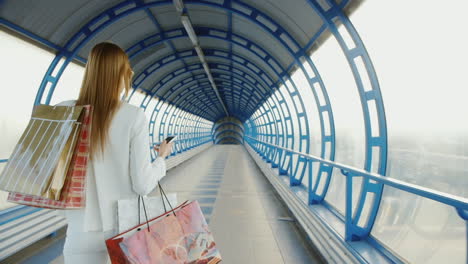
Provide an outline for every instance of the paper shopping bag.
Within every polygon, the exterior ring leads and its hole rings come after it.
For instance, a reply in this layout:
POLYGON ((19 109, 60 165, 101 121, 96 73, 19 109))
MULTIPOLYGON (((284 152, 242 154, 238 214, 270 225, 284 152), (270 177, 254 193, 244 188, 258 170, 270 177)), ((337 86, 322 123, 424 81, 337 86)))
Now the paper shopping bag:
POLYGON ((106 243, 111 260, 113 264, 128 263, 168 263, 213 264, 221 262, 221 256, 217 248, 211 233, 197 201, 187 202, 172 210, 162 215, 132 229, 107 240, 106 243))
POLYGON ((8 201, 25 205, 44 208, 59 209, 75 209, 84 208, 85 204, 85 194, 86 172, 89 153, 91 125, 92 123, 92 107, 87 105, 83 106, 84 112, 78 121, 81 123, 81 127, 68 170, 64 183, 62 183, 63 187, 59 189, 59 185, 56 185, 54 192, 60 194, 60 198, 57 200, 31 195, 14 192, 9 192, 8 201))
POLYGON ((25 131, 16 146, 11 156, 0 177, 0 189, 7 191, 17 192, 25 194, 30 194, 47 198, 47 190, 50 186, 50 182, 58 161, 67 142, 73 130, 75 124, 82 112, 83 107, 78 106, 74 107, 58 106, 38 105, 34 107, 31 119, 25 131))

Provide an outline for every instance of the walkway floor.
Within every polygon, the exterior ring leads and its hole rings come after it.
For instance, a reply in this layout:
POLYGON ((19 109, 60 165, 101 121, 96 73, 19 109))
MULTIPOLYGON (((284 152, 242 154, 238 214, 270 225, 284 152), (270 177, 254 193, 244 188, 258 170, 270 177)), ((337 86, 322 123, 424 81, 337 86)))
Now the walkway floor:
POLYGON ((170 171, 167 178, 163 183, 168 192, 177 192, 179 202, 189 199, 197 199, 207 219, 223 258, 223 263, 231 264, 236 263, 289 263, 321 263, 320 259, 301 234, 289 211, 277 196, 272 187, 243 146, 239 145, 216 145, 170 171))
MULTIPOLYGON (((223 263, 229 264, 240 263, 246 264, 250 263, 261 264, 291 263, 295 264, 308 263, 322 263, 316 251, 306 242, 287 208, 282 202, 244 147, 240 145, 216 145, 201 153, 168 172, 162 183, 166 192, 177 192, 179 202, 197 199, 208 222, 223 259, 223 263)), ((30 258, 24 263, 35 263, 48 249, 44 249, 37 257, 30 258)), ((50 263, 63 264, 63 257, 61 256, 50 263)), ((63 246, 63 237, 51 247, 63 246)), ((158 194, 157 189, 154 194, 158 194)))

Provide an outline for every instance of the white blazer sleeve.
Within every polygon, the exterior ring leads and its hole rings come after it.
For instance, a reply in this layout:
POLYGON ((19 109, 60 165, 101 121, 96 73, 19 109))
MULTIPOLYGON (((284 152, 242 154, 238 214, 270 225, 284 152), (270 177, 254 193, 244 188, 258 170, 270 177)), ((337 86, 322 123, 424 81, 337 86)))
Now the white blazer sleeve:
POLYGON ((130 143, 130 176, 132 181, 133 189, 138 195, 148 195, 157 185, 158 181, 166 175, 166 166, 164 158, 158 157, 152 164, 151 161, 149 141, 148 123, 145 115, 142 109, 138 109, 137 115, 135 117, 136 119, 132 128, 130 143))

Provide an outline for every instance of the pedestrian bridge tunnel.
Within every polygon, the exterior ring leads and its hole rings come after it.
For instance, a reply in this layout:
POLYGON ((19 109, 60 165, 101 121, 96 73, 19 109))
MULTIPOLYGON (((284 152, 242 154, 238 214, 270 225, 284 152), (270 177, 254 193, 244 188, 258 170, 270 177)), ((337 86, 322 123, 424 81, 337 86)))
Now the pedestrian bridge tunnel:
POLYGON ((238 119, 231 117, 226 117, 221 119, 214 124, 212 129, 213 137, 214 144, 244 144, 244 127, 242 123, 238 119))
MULTIPOLYGON (((442 23, 431 18, 443 13, 439 8, 420 14, 420 6, 432 5, 424 1, 417 8, 406 2, 390 5, 359 0, 299 0, 289 1, 221 0, 197 0, 25 1, 3 0, 0 4, 2 79, 6 82, 0 105, 2 143, 0 151, 0 170, 4 167, 29 117, 31 106, 41 104, 54 104, 77 97, 89 51, 99 42, 110 41, 122 47, 128 55, 134 72, 131 92, 124 100, 145 110, 151 143, 158 144, 167 136, 177 135, 173 152, 167 161, 169 187, 184 183, 202 188, 191 193, 213 195, 205 198, 196 195, 186 197, 212 203, 214 207, 205 206, 204 213, 211 216, 210 223, 216 230, 217 223, 227 223, 218 230, 240 227, 230 222, 241 219, 250 206, 258 206, 262 225, 244 232, 213 232, 224 250, 227 263, 234 263, 230 257, 237 258, 222 241, 230 233, 232 239, 243 234, 251 239, 263 228, 271 228, 271 239, 263 242, 257 237, 249 243, 236 242, 256 252, 257 263, 302 263, 315 252, 317 262, 344 263, 467 263, 468 177, 468 161, 466 116, 468 112, 461 89, 466 82, 441 67, 428 68, 418 77, 414 69, 437 63, 423 61, 438 42, 429 33, 427 42, 414 47, 418 41, 410 39, 415 33, 409 29, 415 20, 427 23, 442 23), (220 178, 205 180, 214 184, 195 184, 194 178, 217 173, 220 178), (259 257, 263 251, 279 252, 275 260, 259 257), (284 206, 285 215, 278 215, 272 224, 272 212, 279 212, 278 206, 284 206), (383 21, 405 21, 400 28, 396 23, 387 29, 383 21), (300 234, 299 238, 300 250, 290 238, 293 233, 300 234), (428 75, 444 80, 425 83, 428 75), (267 250, 258 245, 278 241, 267 250), (280 222, 294 229, 275 229, 280 222), (418 55, 420 66, 410 64, 418 55), (202 186, 217 188, 209 194, 202 186), (193 167, 194 160, 199 160, 203 166, 193 167), (266 189, 270 197, 267 201, 262 194, 266 189), (217 208, 237 208, 225 212, 217 208), (368 50, 362 40, 369 40, 368 50), (391 33, 397 27, 400 33, 391 33)), ((6 203, 6 194, 2 192, 0 198, 0 261, 18 258, 27 246, 66 225, 58 212, 6 203), (34 219, 35 229, 27 225, 26 219, 34 219)), ((467 56, 461 26, 447 25, 448 34, 458 46, 450 46, 443 57, 466 63, 467 56)), ((424 24, 424 28, 440 28, 440 24, 424 24)), ((448 38, 440 31, 442 41, 448 38)))

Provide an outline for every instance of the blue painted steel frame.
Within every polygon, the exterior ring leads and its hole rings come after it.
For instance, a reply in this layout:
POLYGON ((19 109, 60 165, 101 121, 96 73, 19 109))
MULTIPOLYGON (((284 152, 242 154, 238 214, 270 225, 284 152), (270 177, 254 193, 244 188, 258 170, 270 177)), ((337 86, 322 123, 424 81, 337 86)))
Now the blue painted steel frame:
MULTIPOLYGON (((376 74, 369 56, 357 32, 352 24, 338 5, 332 1, 327 1, 330 9, 326 10, 318 1, 312 0, 307 0, 310 5, 320 16, 341 47, 352 70, 361 100, 365 125, 366 145, 366 156, 364 168, 367 171, 375 171, 381 175, 385 175, 387 160, 387 134, 385 113, 379 85, 376 74), (371 124, 371 114, 369 110, 369 104, 375 102, 377 113, 378 124, 371 124), (343 24, 343 31, 347 32, 354 43, 350 44, 345 42, 345 38, 339 30, 337 24, 343 24), (378 148, 378 168, 372 168, 372 160, 374 148, 378 148), (359 72, 356 61, 359 57, 363 62, 367 72, 359 72), (364 74, 368 75, 372 87, 364 87, 363 80, 364 74), (372 125, 377 125, 379 133, 376 135, 372 135, 372 125), (355 44, 353 48, 347 46, 355 44)), ((347 225, 346 234, 346 238, 350 240, 358 240, 368 237, 376 218, 383 190, 383 184, 376 184, 366 178, 364 182, 356 211, 352 213, 352 204, 347 203, 346 210, 347 225), (367 193, 374 193, 374 199, 366 203, 371 203, 370 211, 367 220, 363 226, 358 225, 367 197, 367 193)))
POLYGON ((243 135, 240 133, 236 131, 232 130, 225 130, 216 135, 215 141, 215 145, 216 144, 222 139, 226 137, 234 137, 238 138, 238 139, 242 144, 243 142, 243 135))
MULTIPOLYGON (((153 65, 161 65, 159 63, 155 63, 151 66, 149 67, 153 67, 153 65)), ((140 83, 143 81, 139 79, 139 77, 136 78, 141 81, 140 82, 140 83)), ((150 75, 146 73, 145 76, 146 76, 150 75)), ((248 39, 247 42, 248 44, 248 39)), ((165 79, 164 77, 163 80, 165 79)))
POLYGON ((240 126, 242 125, 242 123, 238 124, 234 122, 228 121, 230 122, 216 123, 214 124, 212 129, 211 131, 213 135, 214 131, 218 129, 218 127, 224 126, 227 125, 232 125, 236 126, 241 130, 242 130, 243 133, 244 131, 244 127, 240 126))
MULTIPOLYGON (((372 147, 380 148, 379 155, 379 166, 378 171, 381 176, 385 174, 387 148, 386 135, 386 128, 384 110, 377 79, 370 60, 360 38, 350 22, 340 9, 345 5, 345 1, 339 6, 331 2, 327 2, 332 8, 326 11, 318 1, 309 1, 310 5, 321 15, 327 27, 338 40, 352 68, 360 93, 366 126, 366 170, 370 170, 372 163, 372 147), (372 85, 372 91, 364 91, 360 74, 353 60, 360 56, 363 60, 372 85), (380 136, 376 137, 371 134, 370 116, 367 103, 372 101, 376 102, 380 136), (348 49, 345 42, 333 20, 339 18, 357 46, 353 49, 348 49)), ((106 11, 92 20, 75 35, 59 53, 50 66, 42 83, 35 101, 36 104, 40 102, 46 86, 51 85, 45 103, 49 103, 55 86, 65 67, 83 45, 95 34, 103 29, 103 25, 112 23, 122 17, 141 10, 148 12, 148 7, 171 3, 171 1, 163 1, 156 3, 145 4, 139 1, 126 1, 106 11), (102 19, 106 15, 110 19, 91 32, 88 28, 102 19), (134 4, 134 9, 130 9, 118 15, 114 11, 121 9, 134 4), (59 63, 62 63, 57 75, 53 76, 52 73, 59 63), (78 40, 83 33, 84 37, 78 45, 78 40)), ((368 180, 363 187, 363 191, 359 201, 359 206, 353 218, 351 210, 347 209, 347 218, 350 223, 347 229, 347 239, 357 239, 367 237, 372 227, 377 212, 382 190, 381 186, 373 186, 368 180), (378 199, 374 199, 371 215, 364 228, 359 228, 357 224, 366 200, 366 195, 370 190, 378 195, 378 199)), ((225 1, 230 5, 225 4, 222 8, 227 10, 232 20, 232 14, 242 15, 252 21, 256 20, 256 15, 263 15, 262 13, 246 4, 236 1, 232 1, 248 10, 254 10, 251 15, 242 14, 231 6, 231 1, 225 1)), ((322 126, 322 154, 325 149, 324 143, 328 141, 333 143, 331 150, 334 154, 334 133, 325 136, 323 132, 324 123, 323 116, 320 115, 322 126)), ((320 112, 327 111, 330 117, 328 121, 333 127, 334 123, 331 115, 331 107, 328 102, 326 106, 319 106, 320 112)), ((310 58, 304 54, 307 49, 295 53, 296 64, 302 67, 298 60, 302 56, 311 64, 310 58)), ((218 4, 205 1, 198 3, 187 1, 192 4, 201 4, 212 7, 221 8, 218 4)), ((307 78, 312 89, 314 81, 320 82, 323 90, 325 88, 319 79, 307 78)), ((291 45, 296 47, 289 47, 287 43, 281 43, 292 50, 299 49, 299 45, 291 45)), ((310 202, 320 202, 325 194, 321 197, 315 197, 310 202)), ((280 33, 286 33, 281 31, 273 33, 276 39, 280 40, 280 33)), ((257 132, 252 128, 250 135, 257 137, 257 132)), ((229 56, 232 56, 232 43, 231 41, 229 56)), ((268 122, 272 122, 270 117, 267 113, 268 122)), ((250 120, 245 123, 255 123, 250 120)), ((291 38, 293 44, 295 39, 291 38)), ((326 28, 322 27, 321 32, 326 28)), ((318 178, 323 174, 319 173, 318 178)), ((309 44, 313 43, 312 39, 309 44)))
MULTIPOLYGON (((140 2, 135 3, 131 2, 127 2, 118 5, 110 9, 103 13, 108 17, 108 21, 101 24, 92 32, 90 32, 89 27, 91 25, 102 19, 102 14, 94 19, 84 27, 85 31, 84 35, 84 39, 79 44, 75 46, 75 54, 77 51, 77 49, 81 47, 92 35, 97 33, 110 23, 119 19, 121 14, 126 13, 126 15, 144 8, 140 2), (127 5, 132 5, 130 9, 126 9, 126 11, 116 16, 115 11, 126 6, 127 5)), ((54 77, 53 79, 44 78, 48 81, 42 83, 38 93, 41 98, 45 87, 46 83, 51 83, 52 85, 48 96, 46 100, 46 104, 50 101, 50 97, 52 94, 57 80, 58 79, 54 77)), ((61 73, 68 62, 66 59, 56 77, 60 77, 61 73)), ((47 77, 51 77, 51 68, 55 68, 58 62, 57 60, 54 65, 54 62, 49 69, 47 77)), ((77 34, 65 45, 68 46, 72 43, 78 38, 77 34)), ((147 8, 151 6, 156 5, 156 3, 147 4, 147 8)), ((299 149, 302 149, 302 141, 300 141, 299 149)), ((278 35, 277 39, 285 44, 278 35)), ((299 130, 302 132, 302 130, 300 127, 303 124, 299 123, 299 130)), ((260 23, 256 23, 266 29, 268 28, 263 25, 260 25, 260 23)), ((228 9, 232 12, 236 12, 234 9, 228 9)), ((294 105, 296 112, 298 112, 296 105, 294 105)), ((294 140, 291 144, 294 145, 294 140)), ((307 146, 309 141, 306 141, 307 146)), ((225 7, 218 7, 221 8, 227 8, 225 7)), ((287 34, 287 32, 283 32, 283 33, 287 34)), ((291 85, 295 86, 294 83, 291 85)), ((305 128, 308 130, 308 127, 305 128)))
MULTIPOLYGON (((163 66, 160 61, 164 61, 164 67, 171 62, 177 61, 175 57, 170 54, 156 62, 155 62, 150 65, 139 75, 134 79, 136 80, 135 85, 137 86, 143 83, 146 78, 152 73, 163 66), (146 71, 151 68, 150 72, 146 71), (156 69, 155 66, 159 66, 156 69)), ((129 50, 132 50, 130 57, 135 56, 147 49, 158 44, 163 41, 157 33, 133 45, 129 50), (134 51, 135 47, 140 47, 138 51, 134 51), (157 39, 157 41, 149 42, 147 41, 157 39)), ((221 37, 219 34, 224 34, 228 37, 228 32, 216 29, 212 29, 201 27, 197 27, 197 34, 201 37, 210 37, 226 41, 226 38, 221 37)), ((251 47, 250 51, 254 52, 253 48, 260 50, 265 53, 267 53, 261 47, 238 35, 234 35, 237 38, 248 44, 243 45, 237 42, 233 42, 237 45, 243 48, 251 47)), ((175 29, 167 32, 171 35, 171 39, 186 37, 183 33, 182 29, 175 29)), ((232 58, 233 54, 229 54, 225 51, 221 50, 216 50, 218 54, 214 53, 211 55, 216 57, 225 59, 232 58), (227 56, 218 55, 220 53, 225 53, 227 56)), ((256 64, 237 55, 244 63, 242 63, 246 69, 253 70, 248 67, 249 63, 253 65, 256 64)), ((183 56, 183 57, 191 55, 195 57, 196 53, 192 50, 186 51, 179 51, 183 56)), ((278 77, 286 74, 284 68, 282 73, 277 73, 272 66, 271 70, 275 71, 278 77)), ((211 54, 206 54, 208 50, 214 50, 216 49, 205 49, 205 57, 211 54)), ((278 62, 272 58, 277 66, 278 62)), ((274 84, 270 77, 270 83, 274 84)), ((258 55, 260 59, 265 59, 258 55)), ((262 69, 257 64, 256 67, 262 69)), ((155 92, 153 87, 151 92, 155 92)), ((157 88, 157 85, 152 86, 157 88)), ((230 44, 233 44, 231 41, 230 44)))

